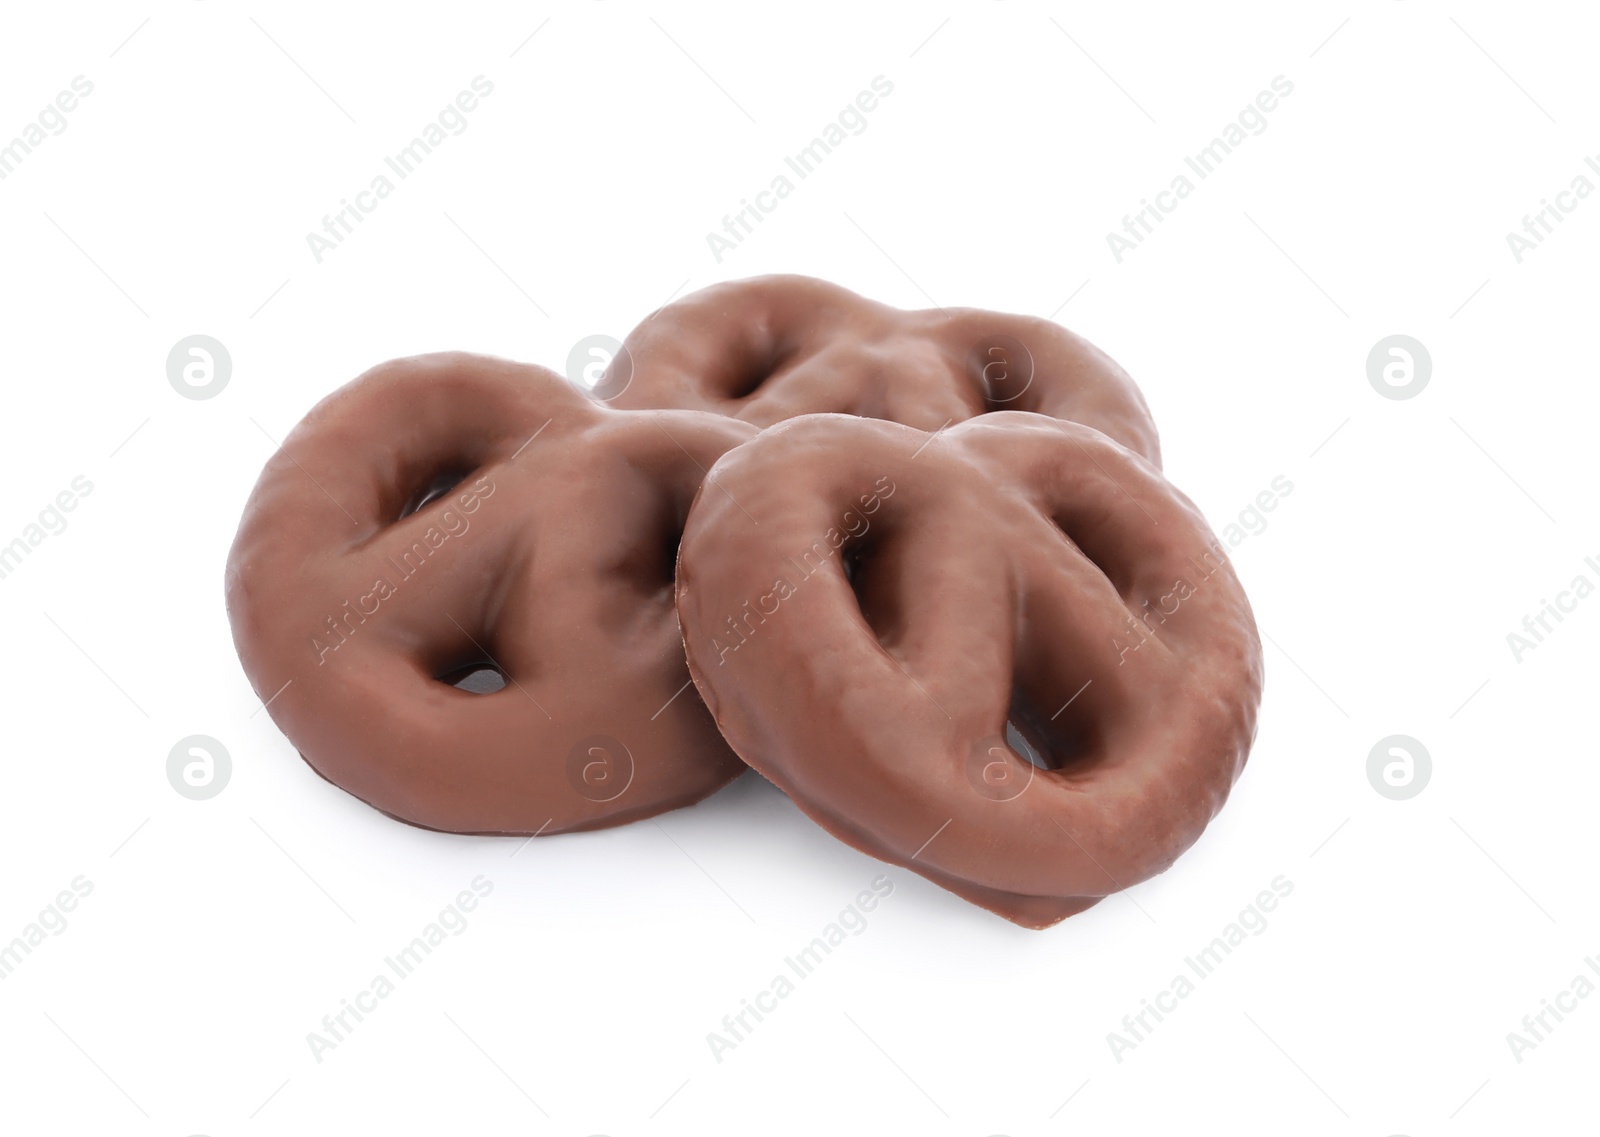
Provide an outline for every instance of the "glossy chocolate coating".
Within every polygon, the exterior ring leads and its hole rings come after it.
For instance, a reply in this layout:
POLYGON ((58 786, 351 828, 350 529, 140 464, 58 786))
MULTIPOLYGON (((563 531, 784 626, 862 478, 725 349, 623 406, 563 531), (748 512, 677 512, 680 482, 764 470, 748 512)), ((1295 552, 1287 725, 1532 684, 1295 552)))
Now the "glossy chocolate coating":
POLYGON ((598 391, 617 408, 673 407, 713 411, 764 427, 806 413, 837 412, 893 421, 932 431, 991 411, 1029 411, 1094 427, 1160 466, 1157 432, 1139 388, 1115 362, 1091 344, 1049 320, 965 308, 901 310, 865 298, 836 285, 804 276, 765 276, 711 286, 660 309, 631 332, 598 391))
POLYGON ((1024 926, 1042 928, 1169 867, 1218 812, 1249 754, 1262 684, 1261 650, 1248 602, 1219 544, 1194 506, 1147 461, 1090 427, 1034 415, 997 413, 931 435, 900 424, 834 415, 809 415, 781 423, 720 458, 692 508, 679 551, 677 600, 692 676, 731 746, 836 836, 1024 926), (1035 768, 1006 741, 1008 720, 1052 768, 1035 768))
POLYGON ((695 802, 725 784, 745 768, 723 742, 688 681, 672 598, 673 555, 687 508, 708 466, 755 431, 744 423, 691 411, 627 412, 604 408, 543 368, 464 354, 442 354, 392 361, 368 372, 315 407, 270 458, 245 509, 225 573, 228 610, 241 662, 270 715, 318 773, 388 814, 431 829, 481 833, 551 833, 617 824, 695 802), (504 673, 504 688, 474 695, 443 680, 490 660, 504 673))

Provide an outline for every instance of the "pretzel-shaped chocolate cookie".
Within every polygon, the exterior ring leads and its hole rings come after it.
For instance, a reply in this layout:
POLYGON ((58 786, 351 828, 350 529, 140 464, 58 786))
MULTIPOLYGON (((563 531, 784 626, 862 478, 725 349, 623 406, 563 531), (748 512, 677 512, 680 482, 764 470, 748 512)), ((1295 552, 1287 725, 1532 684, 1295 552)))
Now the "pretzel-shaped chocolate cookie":
POLYGON ((870 854, 905 867, 1021 925, 1042 928, 1168 868, 1221 807, 1252 742, 1262 681, 1260 646, 1248 602, 1217 541, 1194 506, 1144 460, 1088 425, 1000 412, 931 435, 893 422, 817 414, 783 422, 720 458, 692 508, 679 551, 677 600, 692 676, 731 746, 833 834, 870 854))
POLYGON ((970 309, 899 310, 821 280, 787 275, 761 277, 708 287, 659 310, 631 332, 594 393, 617 408, 677 407, 713 411, 764 427, 804 413, 837 412, 890 420, 930 431, 992 411, 1030 411, 1094 427, 1160 466, 1157 432, 1138 387, 1113 360, 1084 340, 1049 320, 970 309))
POLYGON ((385 812, 423 827, 477 833, 552 833, 617 824, 695 802, 743 771, 689 685, 672 597, 673 555, 690 501, 715 458, 756 432, 744 423, 691 411, 627 412, 604 408, 543 368, 462 354, 396 360, 374 369, 315 406, 268 462, 245 510, 227 566, 227 606, 242 664, 272 717, 319 774, 385 812), (477 687, 486 672, 499 672, 505 686, 487 694, 477 687), (481 673, 463 689, 453 683, 465 673, 481 673))

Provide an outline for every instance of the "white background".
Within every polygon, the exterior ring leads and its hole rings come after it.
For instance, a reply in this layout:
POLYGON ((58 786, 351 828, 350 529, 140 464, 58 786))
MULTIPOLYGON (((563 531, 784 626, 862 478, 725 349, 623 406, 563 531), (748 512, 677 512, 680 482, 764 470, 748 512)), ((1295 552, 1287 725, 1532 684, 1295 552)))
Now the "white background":
POLYGON ((1595 24, 1585 5, 1379 3, 1192 5, 630 5, 606 1, 553 6, 9 5, 1 33, 0 140, 11 138, 80 73, 94 91, 0 186, 4 352, 0 544, 82 474, 94 490, 0 587, 7 772, 0 807, 0 939, 16 935, 80 873, 94 891, 0 986, 0 1109, 13 1132, 126 1134, 912 1132, 965 1135, 1176 1131, 1371 1135, 1591 1131, 1600 998, 1592 996, 1518 1063, 1505 1037, 1598 957, 1593 689, 1600 599, 1588 599, 1519 663, 1505 638, 1600 556, 1592 505, 1598 196, 1517 264, 1505 237, 1600 154, 1595 24), (755 776, 658 823, 533 843, 432 834, 394 823, 315 776, 260 710, 233 652, 222 601, 222 566, 245 496, 275 444, 314 402, 380 359, 455 347, 561 366, 578 338, 624 332, 656 305, 711 282, 772 271, 812 273, 904 307, 963 304, 1055 317, 1105 348, 1141 382, 1161 428, 1169 476, 1224 527, 1280 474, 1295 488, 1233 554, 1265 635, 1268 680, 1258 743, 1228 808, 1175 869, 1045 933, 1022 930, 839 844, 755 776), (470 922, 320 1064, 305 1039, 479 873, 495 886, 470 922), (1294 93, 1141 247, 1116 263, 1105 237, 1280 74, 1294 93), (894 93, 748 240, 717 263, 705 238, 879 74, 894 93), (305 238, 480 73, 495 91, 351 237, 317 264, 305 238), (715 1061, 705 1038, 882 871, 895 891, 738 1049, 715 1061), (1280 873, 1295 887, 1270 920, 1120 1063, 1106 1039, 1280 873), (209 401, 180 398, 164 374, 168 349, 194 332, 220 338, 234 359, 230 385, 209 401), (233 780, 212 801, 186 801, 166 781, 168 749, 199 732, 231 751, 233 780), (1365 375, 1368 350, 1394 332, 1426 344, 1434 373, 1415 399, 1380 398, 1365 375), (1396 732, 1426 745, 1434 774, 1411 801, 1387 801, 1366 780, 1368 750, 1396 732))

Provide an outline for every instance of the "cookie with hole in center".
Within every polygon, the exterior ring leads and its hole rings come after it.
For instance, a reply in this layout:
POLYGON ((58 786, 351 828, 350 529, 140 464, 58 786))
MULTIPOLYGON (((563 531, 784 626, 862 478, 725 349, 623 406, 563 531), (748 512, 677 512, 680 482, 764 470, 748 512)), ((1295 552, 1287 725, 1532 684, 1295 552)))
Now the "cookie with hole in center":
POLYGON ((743 771, 690 684, 673 606, 674 556, 683 521, 707 468, 755 429, 724 417, 689 411, 628 412, 602 407, 546 369, 461 353, 394 360, 372 370, 316 405, 269 459, 247 504, 225 569, 227 608, 242 665, 268 713, 311 766, 333 783, 394 817, 428 828, 469 833, 546 834, 618 824, 693 803, 743 771))
POLYGON ((1251 748, 1262 684, 1261 648, 1250 607, 1226 554, 1195 507, 1145 459, 1093 428, 1026 413, 995 413, 931 433, 885 421, 819 413, 782 422, 719 458, 691 511, 678 554, 677 601, 692 676, 732 748, 835 836, 1026 927, 1043 928, 1170 867, 1220 810, 1251 748))
POLYGON ((612 406, 628 408, 672 407, 712 411, 764 427, 806 413, 845 413, 897 422, 930 431, 991 412, 1026 411, 1094 427, 1160 467, 1158 434, 1141 392, 1126 372, 1102 350, 1052 320, 960 307, 902 311, 828 282, 796 275, 772 275, 713 285, 663 307, 633 329, 594 390, 595 395, 612 406))

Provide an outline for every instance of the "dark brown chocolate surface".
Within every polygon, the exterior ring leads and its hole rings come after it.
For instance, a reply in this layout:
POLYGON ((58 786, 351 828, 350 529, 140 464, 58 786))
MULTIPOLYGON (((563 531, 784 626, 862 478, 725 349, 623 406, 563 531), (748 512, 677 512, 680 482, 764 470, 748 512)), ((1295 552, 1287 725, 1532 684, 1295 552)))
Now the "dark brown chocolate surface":
POLYGON ((764 427, 804 413, 837 412, 890 420, 930 431, 992 411, 1029 411, 1094 427, 1160 466, 1157 432, 1139 388, 1115 362, 1091 344, 1049 320, 964 308, 903 311, 865 298, 836 285, 802 276, 767 276, 712 286, 663 307, 636 327, 597 392, 613 406, 631 408, 673 407, 713 411, 764 427))
POLYGON ((241 662, 268 713, 316 770, 347 791, 402 820, 441 830, 489 833, 550 833, 616 824, 695 802, 742 772, 689 682, 673 606, 673 555, 686 511, 706 469, 726 450, 756 433, 745 423, 691 411, 624 412, 598 405, 545 369, 465 354, 443 354, 386 362, 327 398, 307 415, 268 462, 248 503, 226 569, 227 606, 241 662), (456 687, 449 680, 483 667, 503 672, 504 688, 478 695, 456 687))
POLYGON ((722 456, 696 499, 679 549, 677 601, 693 678, 731 746, 836 836, 1027 927, 1044 927, 1165 869, 1201 835, 1242 769, 1254 732, 1262 681, 1261 649, 1248 603, 1219 543, 1192 504, 1148 462, 1090 427, 1029 414, 996 413, 932 434, 894 423, 834 415, 795 417, 722 456), (1049 768, 1037 768, 1007 742, 1008 721, 1049 768))

